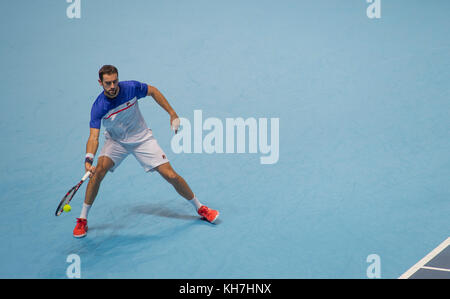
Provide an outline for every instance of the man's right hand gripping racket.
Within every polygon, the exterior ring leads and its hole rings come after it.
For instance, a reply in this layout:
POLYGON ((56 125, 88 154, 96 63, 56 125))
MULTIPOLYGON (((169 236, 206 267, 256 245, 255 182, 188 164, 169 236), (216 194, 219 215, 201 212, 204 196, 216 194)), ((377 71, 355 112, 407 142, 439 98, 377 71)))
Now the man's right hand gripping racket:
POLYGON ((70 203, 75 194, 81 186, 86 179, 91 175, 91 172, 89 170, 83 177, 79 183, 70 189, 60 202, 57 209, 55 213, 55 216, 59 216, 63 211, 64 206, 70 203))

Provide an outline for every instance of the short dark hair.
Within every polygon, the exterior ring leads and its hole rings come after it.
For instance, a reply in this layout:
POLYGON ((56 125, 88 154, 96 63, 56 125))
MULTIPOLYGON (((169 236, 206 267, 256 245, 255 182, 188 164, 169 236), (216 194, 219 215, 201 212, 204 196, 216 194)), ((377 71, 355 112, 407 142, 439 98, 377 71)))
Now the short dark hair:
POLYGON ((103 75, 106 74, 110 75, 113 74, 118 74, 118 71, 116 67, 112 65, 105 65, 101 67, 99 71, 99 78, 102 82, 103 80, 103 75))

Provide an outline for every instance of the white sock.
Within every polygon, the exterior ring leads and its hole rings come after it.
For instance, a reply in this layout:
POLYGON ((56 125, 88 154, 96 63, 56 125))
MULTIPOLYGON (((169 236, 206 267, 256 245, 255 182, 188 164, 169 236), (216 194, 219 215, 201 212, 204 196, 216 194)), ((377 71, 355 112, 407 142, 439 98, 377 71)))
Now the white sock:
POLYGON ((84 203, 83 204, 83 205, 80 217, 78 218, 87 219, 88 214, 90 209, 92 205, 88 205, 84 203))
POLYGON ((194 195, 194 198, 190 200, 188 200, 194 207, 196 210, 197 212, 198 210, 202 205, 196 197, 194 195))

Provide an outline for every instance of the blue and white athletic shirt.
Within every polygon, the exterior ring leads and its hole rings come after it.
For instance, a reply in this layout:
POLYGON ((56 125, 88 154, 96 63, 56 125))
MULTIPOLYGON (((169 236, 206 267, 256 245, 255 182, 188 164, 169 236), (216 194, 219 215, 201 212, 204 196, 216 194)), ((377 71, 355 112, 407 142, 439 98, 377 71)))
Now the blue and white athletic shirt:
POLYGON ((122 143, 138 143, 145 140, 151 133, 139 109, 137 100, 147 96, 148 88, 147 84, 141 83, 137 81, 124 81, 118 83, 120 89, 118 95, 113 99, 108 98, 103 92, 99 95, 92 106, 91 113, 90 127, 100 129, 102 123, 106 130, 105 133, 106 138, 110 138, 122 143))

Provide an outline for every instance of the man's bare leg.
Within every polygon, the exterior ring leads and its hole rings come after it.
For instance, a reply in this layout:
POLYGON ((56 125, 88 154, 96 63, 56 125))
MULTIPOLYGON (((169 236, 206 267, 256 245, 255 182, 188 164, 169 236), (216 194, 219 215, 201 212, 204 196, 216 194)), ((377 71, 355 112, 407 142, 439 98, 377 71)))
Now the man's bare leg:
POLYGON ((81 238, 86 236, 88 228, 87 223, 87 216, 90 209, 97 195, 101 182, 105 176, 108 170, 114 166, 114 162, 109 158, 105 156, 101 156, 98 160, 97 166, 91 170, 92 174, 87 186, 86 190, 85 199, 80 216, 77 220, 76 226, 73 232, 73 236, 77 238, 81 238))
POLYGON ((189 186, 184 179, 175 172, 171 166, 169 162, 168 162, 157 167, 156 170, 160 173, 162 177, 168 181, 176 190, 181 196, 188 200, 192 200, 194 198, 194 194, 189 186))
POLYGON ((101 181, 102 181, 109 169, 110 169, 114 166, 114 162, 110 158, 105 156, 101 156, 98 160, 97 166, 95 168, 94 172, 89 181, 86 190, 85 199, 81 213, 80 218, 87 219, 87 215, 98 193, 101 181))
POLYGON ((166 163, 161 165, 156 168, 156 169, 169 183, 173 185, 177 192, 191 203, 195 208, 198 213, 207 220, 212 223, 216 220, 219 215, 218 211, 210 209, 207 207, 201 204, 194 194, 185 180, 174 171, 169 162, 166 163))

